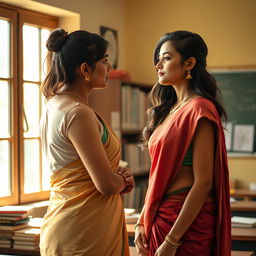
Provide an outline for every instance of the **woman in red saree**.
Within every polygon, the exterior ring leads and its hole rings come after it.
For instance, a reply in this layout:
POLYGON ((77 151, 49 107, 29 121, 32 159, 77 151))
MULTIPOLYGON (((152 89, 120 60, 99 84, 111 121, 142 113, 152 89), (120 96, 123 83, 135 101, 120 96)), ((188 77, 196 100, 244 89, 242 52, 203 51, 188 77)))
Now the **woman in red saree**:
POLYGON ((217 99, 220 93, 214 78, 206 71, 206 57, 208 52, 206 44, 199 35, 186 31, 176 31, 165 35, 161 38, 156 48, 154 56, 155 66, 158 73, 158 82, 154 87, 151 94, 152 107, 148 111, 149 121, 144 131, 144 141, 148 146, 151 158, 151 167, 149 179, 149 185, 143 209, 139 220, 135 228, 135 244, 139 255, 156 256, 230 256, 231 225, 230 224, 229 181, 226 150, 221 118, 222 116, 227 117, 225 111, 217 99))

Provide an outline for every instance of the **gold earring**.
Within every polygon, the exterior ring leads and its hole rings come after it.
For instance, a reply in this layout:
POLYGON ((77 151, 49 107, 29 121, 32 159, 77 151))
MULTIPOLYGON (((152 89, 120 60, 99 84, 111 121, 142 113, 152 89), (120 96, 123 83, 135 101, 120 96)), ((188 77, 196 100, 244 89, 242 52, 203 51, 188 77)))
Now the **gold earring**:
POLYGON ((191 80, 192 78, 190 70, 188 70, 187 73, 186 78, 187 80, 191 80))
POLYGON ((89 76, 87 75, 84 76, 84 81, 87 82, 91 81, 90 80, 89 76))

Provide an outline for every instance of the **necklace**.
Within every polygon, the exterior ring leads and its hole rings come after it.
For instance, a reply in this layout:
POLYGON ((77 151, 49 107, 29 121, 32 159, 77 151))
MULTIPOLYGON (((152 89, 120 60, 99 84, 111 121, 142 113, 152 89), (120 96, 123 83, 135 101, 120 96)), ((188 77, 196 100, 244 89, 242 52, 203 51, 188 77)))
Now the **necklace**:
POLYGON ((65 94, 70 95, 78 99, 82 102, 89 106, 88 102, 83 99, 75 94, 70 92, 61 92, 57 94, 60 95, 65 94))
POLYGON ((190 95, 180 102, 175 108, 171 109, 169 113, 170 113, 171 116, 174 112, 175 112, 187 101, 194 95, 192 94, 190 94, 190 95))

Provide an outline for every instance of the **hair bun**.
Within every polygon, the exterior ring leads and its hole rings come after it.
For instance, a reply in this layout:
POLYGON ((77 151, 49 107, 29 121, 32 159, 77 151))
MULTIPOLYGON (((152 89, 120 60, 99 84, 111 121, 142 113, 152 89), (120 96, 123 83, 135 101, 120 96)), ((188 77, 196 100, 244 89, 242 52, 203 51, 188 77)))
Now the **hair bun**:
POLYGON ((54 52, 59 52, 65 43, 67 38, 68 32, 67 32, 63 29, 58 28, 58 29, 52 31, 46 43, 46 46, 49 51, 54 52))

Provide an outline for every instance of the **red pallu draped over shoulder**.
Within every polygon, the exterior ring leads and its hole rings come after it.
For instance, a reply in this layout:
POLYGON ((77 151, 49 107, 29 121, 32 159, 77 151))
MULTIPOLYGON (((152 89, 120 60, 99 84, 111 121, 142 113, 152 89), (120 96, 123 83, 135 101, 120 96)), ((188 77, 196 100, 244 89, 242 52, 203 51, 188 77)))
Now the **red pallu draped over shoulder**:
POLYGON ((194 135, 198 122, 202 118, 206 118, 215 124, 216 141, 215 146, 214 175, 214 185, 213 189, 215 193, 217 203, 215 232, 216 243, 214 256, 230 256, 231 246, 231 227, 230 204, 229 178, 227 162, 227 158, 224 135, 221 121, 217 111, 213 103, 203 97, 198 97, 182 107, 174 114, 169 122, 166 122, 155 130, 149 141, 149 150, 151 158, 151 168, 149 178, 149 184, 145 202, 145 206, 143 220, 145 227, 145 231, 148 239, 151 240, 151 232, 161 203, 169 185, 172 181, 180 168, 185 155, 194 135))

